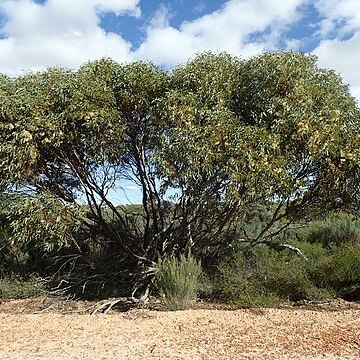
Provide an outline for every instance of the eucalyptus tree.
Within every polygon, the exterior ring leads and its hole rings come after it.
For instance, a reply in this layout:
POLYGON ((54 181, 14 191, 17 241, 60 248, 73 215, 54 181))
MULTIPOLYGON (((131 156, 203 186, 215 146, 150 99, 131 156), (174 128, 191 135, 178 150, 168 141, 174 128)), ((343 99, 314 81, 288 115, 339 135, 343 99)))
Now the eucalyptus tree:
POLYGON ((118 280, 124 279, 135 289, 151 280, 151 269, 159 257, 191 251, 200 258, 208 251, 236 238, 239 221, 261 203, 272 213, 262 228, 253 233, 242 228, 242 237, 251 243, 272 242, 275 236, 295 221, 315 212, 324 212, 338 207, 357 208, 359 204, 359 109, 340 78, 334 72, 319 68, 314 57, 296 53, 267 53, 244 61, 226 54, 217 55, 205 53, 177 68, 170 74, 149 63, 118 64, 108 59, 87 63, 77 71, 56 68, 38 73, 29 73, 13 79, 4 76, 0 77, 0 186, 8 192, 21 191, 26 195, 13 209, 12 218, 17 240, 54 251, 66 247, 74 250, 69 259, 78 261, 90 271, 82 282, 83 286, 96 279, 108 281, 109 269, 100 274, 89 254, 89 248, 103 256, 103 266, 114 267, 113 271, 118 280), (110 192, 129 181, 136 182, 142 193, 141 211, 135 213, 113 203, 110 192), (170 191, 173 195, 171 204, 166 199, 170 191))

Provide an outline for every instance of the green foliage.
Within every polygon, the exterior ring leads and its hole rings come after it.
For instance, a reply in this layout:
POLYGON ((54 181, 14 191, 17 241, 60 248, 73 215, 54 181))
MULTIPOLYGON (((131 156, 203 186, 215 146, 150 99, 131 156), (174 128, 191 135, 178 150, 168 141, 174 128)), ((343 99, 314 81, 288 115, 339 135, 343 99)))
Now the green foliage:
MULTIPOLYGON (((241 230, 239 235, 234 234, 235 240, 228 239, 229 246, 224 245, 217 258, 220 263, 220 280, 215 281, 215 295, 221 295, 229 299, 238 306, 242 307, 257 306, 273 306, 285 300, 296 300, 305 299, 314 300, 329 299, 338 296, 346 296, 347 291, 344 287, 345 282, 340 282, 334 274, 343 270, 334 270, 339 266, 334 262, 335 258, 343 259, 344 263, 349 263, 342 256, 341 247, 336 246, 341 244, 339 235, 339 242, 328 247, 325 242, 317 241, 313 235, 318 233, 318 229, 321 229, 332 222, 326 221, 308 222, 296 230, 287 231, 285 235, 280 237, 275 241, 291 245, 301 250, 307 260, 288 249, 284 248, 275 249, 265 245, 258 245, 252 248, 250 242, 248 250, 244 251, 244 246, 235 245, 237 236, 243 236, 244 231, 251 237, 265 226, 272 211, 271 206, 263 205, 259 206, 247 215, 239 224, 241 230)), ((346 238, 342 240, 349 245, 349 253, 356 254, 356 250, 352 246, 353 242, 346 242, 346 238)), ((350 220, 356 231, 356 221, 352 217, 344 216, 346 220, 350 220)), ((329 218, 339 219, 334 215, 329 218)))
POLYGON ((314 270, 314 262, 317 262, 316 253, 317 249, 311 254, 305 251, 305 255, 309 257, 308 261, 289 250, 277 251, 270 248, 264 245, 259 245, 252 249, 245 251, 243 247, 238 250, 232 260, 226 259, 220 264, 219 269, 221 276, 221 280, 220 284, 222 293, 227 298, 239 307, 244 307, 261 306, 265 307, 277 305, 282 301, 290 300, 295 301, 303 299, 314 300, 319 300, 333 296, 333 294, 327 287, 328 283, 321 285, 315 282, 315 275, 319 276, 321 266, 319 263, 314 270))
POLYGON ((334 251, 333 260, 335 270, 334 275, 336 280, 344 282, 355 282, 360 280, 360 244, 355 244, 351 245, 347 244, 345 245, 341 245, 334 251))
POLYGON ((339 245, 344 244, 360 243, 360 221, 352 216, 344 214, 337 214, 330 217, 324 221, 314 222, 316 223, 311 224, 311 227, 306 236, 307 241, 314 243, 319 243, 325 246, 339 245))
POLYGON ((311 282, 315 286, 319 289, 324 289, 328 291, 334 295, 334 290, 331 290, 330 278, 332 271, 332 258, 331 254, 328 249, 324 247, 320 244, 314 244, 304 241, 297 241, 289 239, 284 239, 282 240, 300 249, 307 259, 303 264, 305 268, 307 275, 311 282))
POLYGON ((315 300, 319 300, 329 295, 326 290, 322 291, 315 285, 309 274, 309 261, 295 254, 290 250, 277 251, 266 249, 261 255, 260 251, 259 258, 260 266, 265 269, 265 276, 266 280, 265 287, 276 293, 283 299, 288 299, 292 301, 295 301, 303 299, 315 300))
POLYGON ((323 221, 316 221, 311 223, 301 231, 298 231, 298 237, 303 240, 299 242, 292 242, 296 246, 302 249, 303 253, 308 257, 309 261, 307 267, 309 275, 313 283, 320 287, 326 287, 338 296, 348 299, 360 299, 360 293, 359 287, 360 281, 360 272, 359 268, 360 258, 359 247, 360 249, 360 225, 358 219, 346 214, 335 214, 323 221))
MULTIPOLYGON (((291 52, 262 54, 247 61, 240 61, 225 54, 217 55, 203 54, 172 73, 173 89, 166 94, 164 107, 171 120, 169 131, 162 134, 159 161, 159 170, 170 186, 178 188, 184 201, 190 209, 189 214, 200 212, 205 216, 194 216, 200 222, 192 221, 194 233, 211 219, 214 232, 223 226, 219 202, 226 207, 227 221, 239 219, 261 203, 276 202, 266 223, 246 240, 255 242, 271 239, 279 228, 279 223, 286 228, 286 220, 290 222, 316 212, 323 213, 333 208, 344 206, 358 206, 359 182, 359 148, 356 144, 359 138, 359 111, 347 88, 335 73, 318 67, 315 57, 291 52), (215 214, 208 209, 216 209, 215 214)), ((204 239, 208 243, 214 240, 199 232, 199 238, 193 238, 201 246, 204 239)))
POLYGON ((34 275, 32 275, 26 278, 21 278, 14 276, 0 277, 0 299, 17 299, 34 297, 38 296, 45 295, 48 291, 42 279, 34 275))
POLYGON ((64 204, 56 198, 50 194, 46 193, 35 197, 22 197, 21 200, 13 202, 8 211, 8 217, 12 220, 11 225, 13 234, 12 239, 13 243, 20 244, 26 244, 33 241, 33 248, 40 248, 49 252, 58 249, 76 244, 75 234, 80 229, 85 212, 83 208, 64 204))
POLYGON ((155 270, 155 284, 161 297, 163 298, 167 307, 171 310, 179 310, 187 308, 192 301, 195 301, 200 288, 200 279, 202 271, 200 262, 197 262, 195 258, 190 254, 186 256, 182 254, 178 259, 174 257, 166 258, 158 261, 155 270))
POLYGON ((280 297, 267 289, 266 288, 263 283, 263 275, 256 273, 259 271, 258 267, 254 268, 251 264, 251 262, 246 260, 244 256, 241 255, 236 257, 236 259, 231 262, 224 261, 219 265, 220 277, 217 283, 219 287, 220 293, 226 300, 238 307, 244 308, 253 307, 270 307, 277 306, 280 301, 280 297))
POLYGON ((11 238, 13 234, 9 218, 7 217, 8 211, 11 201, 16 201, 15 197, 11 199, 9 197, 4 195, 0 195, 0 277, 7 273, 12 272, 17 273, 21 272, 24 261, 23 261, 26 256, 26 254, 20 250, 18 246, 13 243, 11 238))
POLYGON ((358 124, 359 114, 353 99, 349 95, 348 89, 334 72, 316 67, 316 57, 290 52, 283 53, 266 53, 253 58, 242 64, 242 76, 239 81, 239 88, 243 89, 237 93, 235 111, 248 126, 261 130, 268 138, 269 151, 263 144, 266 138, 258 139, 259 145, 264 148, 262 158, 253 164, 258 168, 255 176, 265 191, 281 199, 289 199, 288 212, 292 213, 295 209, 300 214, 320 208, 322 213, 328 208, 335 205, 334 201, 337 196, 345 202, 356 199, 352 191, 357 187, 355 183, 350 184, 352 180, 347 178, 350 168, 354 169, 359 165, 358 158, 359 153, 353 141, 358 135, 359 128, 353 124, 358 124), (273 146, 278 152, 270 151, 273 146), (264 171, 269 177, 263 176, 264 171))
POLYGON ((313 244, 305 242, 294 242, 303 252, 309 259, 307 263, 307 272, 313 284, 320 288, 327 288, 334 296, 338 296, 350 300, 360 299, 360 243, 351 243, 335 244, 331 246, 324 246, 318 243, 313 244))
POLYGON ((339 296, 351 300, 360 300, 360 243, 355 244, 347 244, 336 247, 336 251, 333 250, 333 269, 332 276, 330 276, 330 280, 336 289, 339 296))
MULTIPOLYGON (((8 223, 2 222, 4 223, 0 223, 0 276, 5 270, 5 269, 9 263, 9 262, 12 263, 11 258, 11 254, 12 252, 10 239, 11 233, 10 227, 8 223)), ((12 270, 16 270, 14 265, 12 270)))

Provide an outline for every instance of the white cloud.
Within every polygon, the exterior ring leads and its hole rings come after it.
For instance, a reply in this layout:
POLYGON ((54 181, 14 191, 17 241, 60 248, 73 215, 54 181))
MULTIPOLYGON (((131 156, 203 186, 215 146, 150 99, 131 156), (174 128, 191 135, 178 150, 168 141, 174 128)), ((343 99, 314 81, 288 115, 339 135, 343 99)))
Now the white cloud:
POLYGON ((161 6, 146 28, 146 39, 134 53, 131 49, 133 45, 126 41, 118 34, 105 32, 100 26, 100 14, 104 12, 113 12, 119 15, 128 14, 136 17, 140 16, 140 0, 47 0, 42 6, 30 0, 1 0, 0 11, 6 15, 7 20, 0 30, 5 36, 0 42, 0 73, 17 74, 23 69, 37 70, 50 66, 76 67, 86 61, 106 56, 112 57, 115 61, 124 62, 139 59, 147 59, 168 67, 172 67, 185 61, 196 53, 209 50, 214 51, 226 51, 233 54, 247 57, 262 51, 276 48, 284 28, 298 19, 298 7, 308 0, 229 0, 217 11, 200 17, 190 22, 185 22, 178 28, 171 27, 168 22, 172 15, 166 7, 161 6), (262 34, 255 41, 249 37, 255 33, 262 34))
POLYGON ((198 13, 202 13, 206 8, 206 3, 202 1, 201 1, 196 4, 195 4, 193 8, 193 12, 198 13))
POLYGON ((132 16, 140 16, 139 0, 49 0, 43 5, 27 0, 3 0, 0 4, 0 11, 6 15, 7 20, 0 30, 6 37, 0 40, 0 71, 11 74, 16 74, 25 69, 41 69, 46 67, 59 65, 70 67, 76 67, 86 61, 99 58, 105 56, 109 56, 119 61, 131 61, 131 44, 127 42, 119 35, 112 33, 106 33, 100 26, 100 13, 110 11, 120 15, 126 13, 132 16))
POLYGON ((299 15, 298 10, 300 5, 304 3, 304 0, 272 0, 230 0, 224 4, 222 8, 210 14, 205 15, 191 22, 184 22, 178 30, 170 25, 164 26, 164 21, 161 22, 161 26, 155 26, 152 22, 147 29, 147 37, 134 55, 138 58, 146 58, 163 65, 171 67, 185 61, 195 53, 207 50, 216 51, 226 51, 232 54, 247 57, 265 50, 275 49, 282 32, 286 26, 296 21, 299 15), (249 41, 249 35, 256 33, 266 32, 260 41, 249 41))
POLYGON ((140 16, 140 0, 47 0, 43 6, 30 0, 3 0, 0 4, 0 11, 6 14, 8 20, 0 30, 6 37, 0 40, 0 72, 15 74, 24 69, 39 69, 56 65, 75 67, 86 61, 109 55, 115 60, 121 62, 137 59, 147 59, 168 67, 172 67, 185 61, 196 53, 209 50, 214 51, 226 51, 233 54, 247 57, 265 50, 275 49, 284 29, 299 18, 298 7, 308 0, 229 0, 217 11, 200 17, 190 22, 185 22, 178 28, 171 27, 168 20, 172 15, 164 6, 160 6, 158 11, 148 25, 146 31, 146 39, 135 52, 131 51, 132 45, 117 34, 105 32, 100 26, 100 13, 108 11, 121 15, 126 13, 136 17, 140 16), (254 41, 250 36, 257 33, 262 35, 254 41))
MULTIPOLYGON (((6 21, 0 25, 0 72, 15 75, 25 69, 37 70, 52 66, 76 67, 87 61, 108 56, 119 62, 126 62, 138 59, 147 59, 169 68, 184 62, 196 53, 207 51, 226 51, 232 54, 246 58, 265 50, 277 49, 280 43, 284 44, 290 49, 301 48, 301 40, 283 38, 286 30, 301 19, 302 11, 301 5, 313 3, 317 9, 322 20, 318 34, 322 39, 314 52, 319 57, 320 65, 337 70, 351 86, 352 93, 360 99, 360 68, 357 63, 360 56, 360 0, 228 0, 218 10, 199 17, 192 21, 184 22, 177 28, 171 26, 169 21, 173 15, 166 7, 161 6, 151 20, 147 22, 145 39, 136 51, 132 51, 132 45, 118 34, 105 32, 100 25, 101 15, 106 12, 137 17, 141 15, 140 0, 48 0, 42 5, 30 0, 0 0, 0 13, 6 15, 6 21)), ((194 3, 191 9, 206 2, 198 0, 194 3)))
POLYGON ((357 31, 360 27, 360 2, 357 0, 315 0, 315 6, 318 11, 324 18, 321 23, 320 33, 325 37, 334 31, 338 33, 338 36, 344 36, 347 32, 357 31))
POLYGON ((321 26, 320 33, 324 38, 313 52, 318 56, 320 65, 329 68, 333 69, 340 73, 346 83, 351 84, 350 90, 355 97, 360 100, 360 69, 359 65, 360 53, 360 2, 357 0, 317 0, 316 5, 319 12, 323 19, 321 26))
POLYGON ((157 11, 155 13, 150 20, 148 28, 152 29, 159 28, 165 28, 169 26, 169 20, 173 15, 169 8, 162 4, 161 4, 157 11))

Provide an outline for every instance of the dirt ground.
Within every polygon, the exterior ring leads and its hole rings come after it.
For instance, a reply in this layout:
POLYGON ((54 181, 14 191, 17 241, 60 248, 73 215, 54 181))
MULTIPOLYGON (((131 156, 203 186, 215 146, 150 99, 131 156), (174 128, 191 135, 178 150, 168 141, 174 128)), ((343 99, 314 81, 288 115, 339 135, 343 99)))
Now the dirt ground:
POLYGON ((42 299, 7 301, 0 303, 0 360, 15 359, 65 359, 92 359, 248 359, 360 359, 360 304, 348 303, 341 301, 329 304, 316 305, 308 304, 280 309, 263 309, 231 310, 212 304, 199 304, 192 310, 170 312, 155 303, 147 309, 115 307, 107 314, 101 313, 91 314, 102 303, 73 302, 42 298, 42 299))

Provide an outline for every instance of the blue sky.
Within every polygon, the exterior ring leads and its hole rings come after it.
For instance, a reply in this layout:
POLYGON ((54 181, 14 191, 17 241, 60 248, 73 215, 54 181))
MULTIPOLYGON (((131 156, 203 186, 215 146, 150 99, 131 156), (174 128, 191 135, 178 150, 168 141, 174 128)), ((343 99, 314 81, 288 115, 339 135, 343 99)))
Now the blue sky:
POLYGON ((101 26, 107 31, 119 33, 127 40, 131 42, 135 51, 146 38, 146 28, 151 22, 161 11, 166 11, 169 25, 175 28, 181 27, 182 23, 186 21, 193 21, 202 16, 220 10, 226 1, 215 0, 203 1, 179 0, 168 0, 162 1, 146 0, 140 2, 141 10, 141 17, 123 16, 116 16, 116 14, 110 12, 101 15, 101 26))
POLYGON ((360 101, 360 0, 193 0, 0 0, 0 72, 13 76, 28 70, 40 70, 52 66, 76 68, 84 62, 107 56, 121 63, 142 60, 149 60, 169 70, 201 52, 209 50, 215 52, 225 51, 243 58, 248 58, 267 50, 297 50, 317 55, 321 66, 336 70, 350 86, 351 93, 360 101))
POLYGON ((336 69, 351 86, 353 95, 360 100, 360 68, 357 63, 360 58, 360 0, 226 0, 91 0, 0 0, 0 72, 16 76, 24 70, 39 70, 51 66, 77 67, 86 61, 108 56, 121 63, 139 60, 150 60, 168 69, 185 62, 197 53, 209 50, 216 52, 225 51, 243 58, 247 58, 267 50, 296 50, 317 54, 321 66, 336 69))

